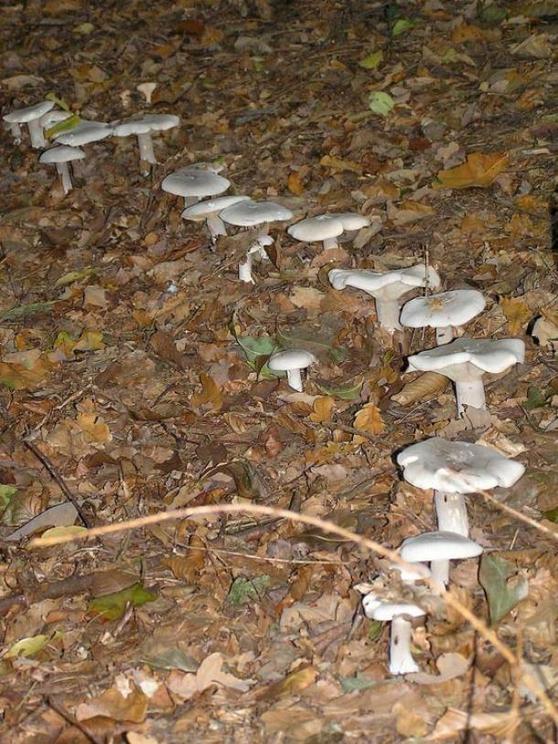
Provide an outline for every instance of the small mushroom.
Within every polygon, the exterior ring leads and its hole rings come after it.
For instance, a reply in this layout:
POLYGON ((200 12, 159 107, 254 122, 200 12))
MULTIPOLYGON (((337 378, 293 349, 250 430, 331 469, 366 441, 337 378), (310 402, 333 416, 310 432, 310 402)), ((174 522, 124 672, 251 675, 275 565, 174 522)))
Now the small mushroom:
POLYGON ((502 339, 498 340, 482 339, 471 339, 463 337, 441 346, 408 357, 408 371, 434 371, 451 379, 455 385, 458 415, 463 413, 465 405, 480 409, 486 409, 485 393, 482 378, 486 372, 494 374, 504 372, 513 365, 524 361, 525 345, 521 339, 502 339))
POLYGON ((412 603, 383 600, 373 592, 363 597, 363 608, 366 616, 377 621, 391 622, 389 660, 389 671, 393 676, 418 672, 419 668, 412 656, 410 647, 412 624, 407 618, 413 618, 422 617, 427 613, 417 605, 412 603))
POLYGON ((481 312, 485 308, 486 300, 481 292, 471 289, 458 289, 410 300, 402 308, 400 318, 401 325, 414 328, 432 327, 436 329, 436 340, 438 345, 448 344, 454 338, 454 329, 464 325, 481 312))
POLYGON ((185 207, 195 204, 205 197, 213 197, 226 191, 230 186, 230 181, 212 170, 194 166, 189 166, 169 174, 162 182, 161 187, 164 191, 184 198, 185 207))
POLYGON ((302 349, 291 349, 284 351, 272 354, 268 361, 268 366, 271 371, 285 371, 287 374, 288 385, 293 389, 299 392, 303 391, 301 371, 317 361, 316 357, 311 353, 302 349))
POLYGON ((118 137, 125 137, 131 135, 136 135, 138 139, 140 162, 155 164, 157 163, 153 149, 152 132, 168 130, 179 125, 180 120, 178 116, 166 114, 146 114, 142 118, 129 120, 114 126, 113 130, 113 134, 118 137))
POLYGON ((265 250, 265 246, 269 246, 273 244, 273 238, 268 235, 260 235, 251 245, 246 254, 245 261, 239 264, 239 280, 246 283, 255 283, 252 275, 253 258, 258 258, 261 260, 265 260, 269 259, 265 250))
POLYGON ((111 125, 105 123, 86 120, 81 120, 76 126, 69 130, 58 134, 54 138, 56 144, 62 144, 77 147, 104 139, 112 135, 113 129, 111 125))
POLYGON ((45 147, 46 143, 43 134, 43 130, 40 123, 40 118, 54 107, 54 102, 50 101, 45 101, 31 106, 13 111, 3 116, 3 120, 8 124, 13 137, 17 145, 21 142, 21 124, 27 124, 29 131, 32 148, 39 149, 45 147))
POLYGON ((219 214, 222 210, 239 202, 249 200, 249 196, 240 196, 224 196, 198 202, 184 209, 180 216, 184 219, 195 221, 206 221, 207 226, 211 236, 212 243, 215 243, 217 237, 227 234, 226 227, 219 214))
POLYGON ((377 316, 381 327, 390 332, 401 328, 399 321, 400 310, 399 297, 415 288, 427 286, 433 288, 440 286, 440 278, 437 272, 431 267, 426 267, 422 263, 408 268, 390 271, 380 273, 366 270, 354 270, 332 269, 328 275, 331 284, 336 290, 341 290, 348 286, 354 288, 362 290, 375 298, 377 316))
POLYGON ((449 560, 470 558, 480 555, 483 551, 483 547, 467 537, 456 533, 444 531, 437 531, 422 534, 408 538, 400 546, 399 553, 402 559, 411 563, 420 562, 429 562, 432 574, 432 580, 442 585, 446 585, 449 581, 449 560))
POLYGON ((59 145, 44 151, 39 158, 39 162, 46 164, 55 164, 57 171, 61 178, 63 189, 65 194, 69 193, 73 187, 68 163, 76 160, 83 159, 85 155, 84 151, 78 147, 72 147, 64 145, 59 145))
POLYGON ((469 533, 468 517, 464 495, 498 487, 510 487, 523 475, 525 468, 521 463, 508 459, 489 447, 465 442, 451 441, 435 437, 409 446, 397 455, 397 463, 403 468, 403 477, 409 483, 421 489, 433 489, 439 530, 457 533, 467 537, 469 533))
POLYGON ((345 231, 358 230, 369 225, 371 220, 356 213, 330 213, 304 219, 288 228, 287 232, 295 239, 304 242, 316 242, 323 241, 324 250, 337 248, 337 238, 345 231))

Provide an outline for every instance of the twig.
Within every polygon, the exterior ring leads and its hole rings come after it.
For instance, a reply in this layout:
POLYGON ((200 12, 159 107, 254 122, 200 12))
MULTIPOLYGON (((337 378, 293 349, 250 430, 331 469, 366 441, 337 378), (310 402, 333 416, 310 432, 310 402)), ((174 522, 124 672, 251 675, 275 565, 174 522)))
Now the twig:
POLYGON ((485 499, 487 501, 492 504, 498 509, 508 514, 518 520, 530 526, 554 540, 558 542, 558 533, 550 528, 543 525, 510 506, 497 500, 493 495, 486 491, 478 491, 485 499))
POLYGON ((23 438, 23 444, 42 464, 53 479, 58 485, 66 498, 74 507, 80 519, 85 527, 90 528, 92 525, 90 521, 84 514, 72 493, 60 474, 57 471, 47 456, 42 453, 33 443, 23 438))

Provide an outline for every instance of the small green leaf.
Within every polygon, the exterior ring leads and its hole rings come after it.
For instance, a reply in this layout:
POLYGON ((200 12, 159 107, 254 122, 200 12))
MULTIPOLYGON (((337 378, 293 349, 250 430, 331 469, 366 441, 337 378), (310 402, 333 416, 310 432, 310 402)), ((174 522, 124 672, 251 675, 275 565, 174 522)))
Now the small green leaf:
POLYGON ((317 384, 318 389, 324 394, 343 400, 354 400, 358 398, 364 381, 360 380, 345 386, 333 387, 328 387, 317 384))
POLYGON ((382 116, 387 116, 391 111, 395 105, 393 98, 387 93, 383 91, 373 91, 369 96, 368 103, 370 110, 375 113, 382 116))
POLYGON ((49 92, 45 97, 46 99, 55 103, 55 105, 65 111, 70 111, 69 106, 64 100, 57 97, 55 93, 49 92))
POLYGON ((4 658, 19 658, 24 657, 26 658, 35 656, 46 646, 49 641, 49 636, 42 634, 24 638, 12 645, 6 653, 4 658))
POLYGON ((232 605, 239 606, 243 605, 251 601, 258 601, 263 593, 270 583, 270 577, 267 575, 261 575, 249 580, 243 577, 237 577, 231 586, 228 595, 228 600, 232 605))
POLYGON ((506 9, 496 4, 488 4, 483 3, 477 5, 478 11, 478 18, 481 23, 489 26, 493 25, 497 25, 507 18, 508 12, 506 9))
POLYGON ((487 598, 489 609, 491 625, 495 625, 522 600, 526 598, 528 593, 528 583, 526 578, 515 575, 515 569, 513 565, 495 555, 484 554, 480 562, 479 580, 485 591, 487 598))
POLYGON ((4 511, 10 503, 11 499, 17 492, 17 488, 13 486, 4 484, 0 484, 0 512, 4 511))
POLYGON ((340 678, 340 682, 343 692, 348 693, 367 689, 375 685, 375 681, 367 679, 358 674, 353 677, 340 678))
POLYGON ((531 410, 546 406, 547 400, 547 396, 538 388, 534 386, 530 386, 528 389, 528 394, 527 399, 524 405, 527 410, 531 410))
POLYGON ((158 596, 146 588, 139 582, 118 592, 102 596, 91 600, 88 607, 90 613, 101 616, 105 620, 116 620, 122 617, 126 609, 130 605, 137 607, 155 600, 158 596))
POLYGON ((51 139, 61 133, 72 130, 76 126, 80 123, 81 119, 77 114, 72 114, 71 116, 55 124, 51 127, 45 130, 45 135, 47 139, 51 139))
POLYGON ((81 270, 69 272, 60 277, 55 283, 55 287, 65 286, 80 280, 88 278, 95 273, 95 267, 87 267, 81 270))
POLYGON ((553 522, 554 523, 558 523, 558 507, 553 509, 543 512, 543 517, 549 521, 553 522))
POLYGON ((358 63, 360 67, 370 70, 377 70, 384 58, 383 50, 378 50, 369 54, 358 63))
POLYGON ((17 306, 10 309, 0 316, 0 322, 8 320, 20 319, 49 310, 57 301, 49 301, 45 302, 31 303, 17 306))
POLYGON ((394 38, 401 35, 406 32, 410 30, 415 26, 415 22, 409 19, 405 18, 399 18, 393 25, 391 33, 394 38))
POLYGON ((385 623, 376 620, 372 620, 369 622, 368 633, 368 638, 370 641, 374 641, 378 639, 381 635, 383 631, 385 623))

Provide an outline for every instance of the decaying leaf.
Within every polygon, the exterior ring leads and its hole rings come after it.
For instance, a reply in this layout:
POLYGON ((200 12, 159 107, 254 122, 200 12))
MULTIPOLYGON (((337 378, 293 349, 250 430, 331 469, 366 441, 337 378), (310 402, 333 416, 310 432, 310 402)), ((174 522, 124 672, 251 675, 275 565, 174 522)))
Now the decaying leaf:
POLYGON ((495 625, 522 600, 528 596, 528 580, 521 576, 517 576, 513 566, 509 563, 496 555, 484 554, 481 560, 479 574, 479 580, 486 593, 489 607, 491 624, 495 625))
MULTIPOLYGON (((359 410, 355 415, 353 424, 356 429, 360 429, 376 436, 382 433, 385 428, 385 424, 382 418, 380 410, 377 406, 372 403, 368 403, 359 410)), ((353 443, 362 443, 367 441, 357 433, 353 437, 353 443)))
POLYGON ((200 372, 200 379, 202 387, 201 392, 194 394, 191 399, 192 407, 199 408, 206 406, 214 412, 219 411, 223 404, 223 398, 221 390, 212 377, 206 373, 200 372))
POLYGON ((309 417, 311 421, 318 423, 331 421, 332 415, 335 405, 335 401, 333 397, 329 396, 319 396, 314 400, 313 407, 313 411, 309 417))
POLYGON ((532 312, 523 299, 519 298, 501 298, 500 305, 508 323, 508 331, 512 336, 519 335, 523 328, 532 317, 532 312))
POLYGON ((437 373, 433 372, 427 372, 406 384, 399 393, 395 394, 392 399, 399 404, 404 406, 431 399, 443 392, 448 387, 449 383, 448 378, 437 373))
POLYGON ((491 185, 498 175, 506 169, 509 161, 508 155, 503 153, 485 154, 477 152, 468 155, 465 163, 449 170, 442 170, 436 175, 441 188, 459 189, 473 187, 487 187, 491 185))
POLYGON ((86 721, 101 715, 119 721, 141 723, 146 718, 149 699, 142 691, 134 686, 126 696, 115 687, 111 687, 99 696, 79 705, 75 713, 77 721, 86 721))

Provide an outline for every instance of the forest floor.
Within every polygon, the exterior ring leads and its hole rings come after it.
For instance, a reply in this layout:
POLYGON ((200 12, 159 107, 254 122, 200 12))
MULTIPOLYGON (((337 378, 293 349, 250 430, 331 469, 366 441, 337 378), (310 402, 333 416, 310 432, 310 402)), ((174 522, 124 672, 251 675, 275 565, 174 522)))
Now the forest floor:
POLYGON ((162 742, 235 742, 554 741, 558 701, 558 524, 558 365, 552 339, 558 337, 558 282, 551 246, 550 206, 556 185, 558 4, 550 2, 337 2, 325 0, 244 3, 128 0, 13 0, 0 6, 1 113, 54 96, 83 118, 112 122, 144 111, 179 115, 181 126, 154 136, 158 163, 147 178, 140 175, 136 138, 111 138, 84 147, 87 157, 75 167, 75 189, 65 196, 52 168, 40 164, 26 137, 16 146, 6 129, 0 133, 1 353, 0 558, 0 740, 13 743, 162 742), (513 488, 468 498, 471 534, 485 554, 452 566, 449 603, 429 595, 427 619, 414 625, 412 643, 420 674, 393 678, 387 671, 388 625, 365 618, 357 587, 385 574, 397 589, 397 578, 378 554, 340 535, 303 522, 320 518, 391 549, 413 534, 436 529, 431 493, 404 483, 393 459, 402 447, 434 435, 486 444, 526 465, 526 473, 513 488), (409 392, 405 357, 435 344, 432 331, 379 331, 372 298, 356 290, 335 291, 326 278, 331 266, 384 270, 426 262, 437 268, 445 289, 468 286, 484 292, 488 307, 466 327, 469 337, 520 337, 526 344, 526 362, 486 381, 488 412, 457 417, 450 383, 409 392), (256 264, 254 286, 238 282, 237 267, 251 235, 241 230, 211 246, 205 226, 181 220, 182 200, 160 190, 161 179, 178 168, 198 161, 221 164, 234 192, 286 204, 298 218, 326 211, 358 211, 372 224, 331 251, 290 239, 283 224, 272 225, 271 261, 256 264), (199 514, 46 547, 32 547, 28 534, 50 527, 84 538, 70 500, 77 502, 88 526, 110 525, 186 507, 253 504, 297 511, 302 521, 249 513, 199 514), (275 348, 305 347, 318 357, 300 394, 269 373, 264 361, 275 348), (537 344, 529 333, 536 317, 546 320, 537 344), (67 504, 36 522, 28 522, 56 504, 67 504), (153 82, 150 102, 137 86, 153 82))

